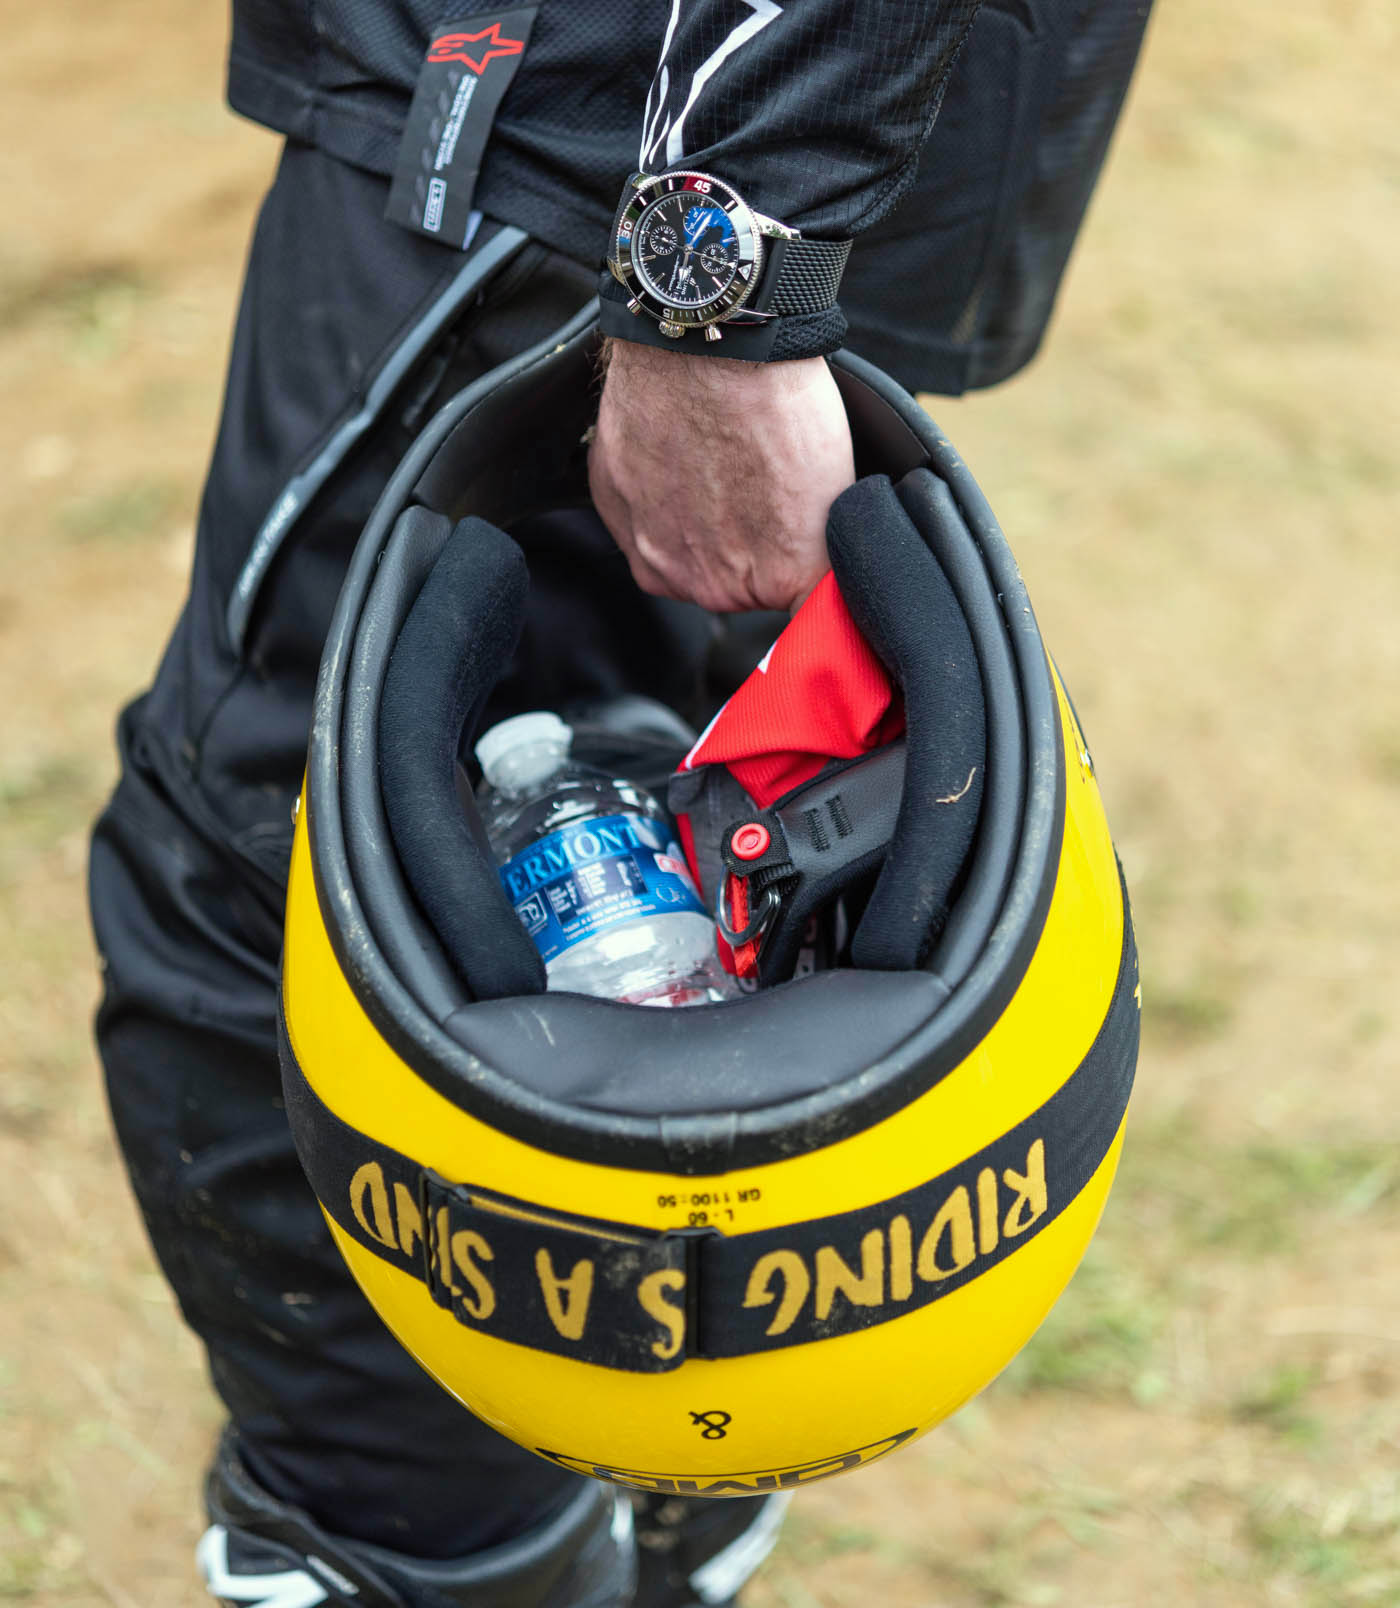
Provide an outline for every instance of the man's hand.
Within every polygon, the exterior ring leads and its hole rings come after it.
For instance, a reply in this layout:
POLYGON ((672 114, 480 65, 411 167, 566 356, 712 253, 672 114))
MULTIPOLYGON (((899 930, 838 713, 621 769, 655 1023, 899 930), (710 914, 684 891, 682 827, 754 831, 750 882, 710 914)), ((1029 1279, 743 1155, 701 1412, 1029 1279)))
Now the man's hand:
POLYGON ((824 538, 830 504, 854 479, 853 450, 845 412, 829 368, 821 358, 763 365, 676 353, 616 340, 611 351, 590 462, 590 483, 595 506, 628 559, 635 581, 645 592, 694 602, 716 612, 796 608, 829 567, 824 538))

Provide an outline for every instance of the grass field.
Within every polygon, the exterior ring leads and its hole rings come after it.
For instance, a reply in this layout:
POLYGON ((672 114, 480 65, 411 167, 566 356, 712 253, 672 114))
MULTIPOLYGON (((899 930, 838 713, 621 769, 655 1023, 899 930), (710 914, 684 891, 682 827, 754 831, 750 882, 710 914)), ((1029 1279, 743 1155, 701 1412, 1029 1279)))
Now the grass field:
MULTIPOLYGON (((1391 0, 1321 0, 1310 8, 1168 0, 1155 21, 1136 92, 1074 264, 1046 353, 1027 375, 994 393, 935 408, 999 511, 1087 728, 1134 897, 1143 961, 1145 1045, 1124 1165, 1100 1235, 1070 1293, 1020 1360, 956 1421, 887 1463, 807 1493, 750 1599, 754 1608, 1121 1608, 1400 1604, 1400 989, 1400 119, 1400 16, 1391 0)), ((109 1138, 87 1026, 97 987, 82 898, 85 827, 111 781, 115 707, 148 677, 179 602, 248 223, 276 146, 219 107, 222 11, 149 0, 83 13, 4 2, 7 48, 0 66, 0 462, 0 730, 0 1597, 42 1608, 193 1608, 198 1476, 219 1418, 198 1357, 150 1260, 109 1138), (84 41, 81 84, 69 59, 75 27, 84 41)))

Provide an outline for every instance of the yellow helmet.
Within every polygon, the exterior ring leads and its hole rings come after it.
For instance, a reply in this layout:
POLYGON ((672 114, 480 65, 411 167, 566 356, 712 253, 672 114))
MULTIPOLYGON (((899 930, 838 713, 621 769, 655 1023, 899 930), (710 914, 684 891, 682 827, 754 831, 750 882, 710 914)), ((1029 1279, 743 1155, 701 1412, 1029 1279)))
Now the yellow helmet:
MULTIPOLYGON (((598 335, 587 310, 554 339, 466 389, 432 422, 393 477, 357 547, 325 648, 289 885, 282 986, 284 1075, 289 1113, 304 1166, 349 1269, 395 1336, 450 1393, 502 1433, 565 1467, 648 1491, 722 1497, 787 1490, 879 1458, 949 1416, 1006 1366, 1064 1290, 1096 1227, 1119 1155, 1138 1042, 1136 958, 1128 909, 1089 753, 1040 636, 1014 559, 971 475, 920 407, 876 368, 843 354, 833 360, 864 476, 889 476, 912 563, 933 564, 966 623, 985 709, 985 771, 975 830, 946 919, 903 970, 849 965, 780 983, 729 1003, 665 1012, 550 992, 498 883, 457 782, 454 754, 506 660, 526 582, 519 549, 495 527, 586 499, 586 439, 598 335), (417 632, 393 674, 424 677, 421 698, 441 727, 413 787, 443 825, 429 849, 462 920, 434 925, 423 911, 441 907, 397 848, 381 777, 406 773, 380 712, 397 646, 417 632)), ((915 777, 916 699, 908 684, 910 760, 882 877, 906 911, 919 909, 922 848, 939 803, 915 777)), ((833 544, 838 579, 880 589, 883 564, 833 544)), ((917 644, 922 596, 887 598, 917 644)))

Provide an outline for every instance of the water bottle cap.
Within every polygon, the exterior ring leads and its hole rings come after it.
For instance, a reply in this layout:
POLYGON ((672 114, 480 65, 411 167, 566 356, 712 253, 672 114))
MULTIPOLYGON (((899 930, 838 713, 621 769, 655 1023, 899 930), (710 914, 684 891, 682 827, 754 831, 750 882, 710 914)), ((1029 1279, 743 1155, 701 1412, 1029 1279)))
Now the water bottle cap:
POLYGON ((475 745, 475 753, 488 782, 497 785, 500 761, 507 755, 526 746, 546 745, 559 751, 561 757, 568 749, 572 736, 572 728, 552 711, 538 711, 519 715, 498 723, 483 734, 475 745))

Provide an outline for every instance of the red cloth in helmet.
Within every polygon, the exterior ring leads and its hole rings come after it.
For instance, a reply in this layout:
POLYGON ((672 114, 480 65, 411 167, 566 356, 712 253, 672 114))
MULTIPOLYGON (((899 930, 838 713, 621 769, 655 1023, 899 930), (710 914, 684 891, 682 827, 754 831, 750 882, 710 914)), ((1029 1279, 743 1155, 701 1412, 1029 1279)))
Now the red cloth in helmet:
POLYGON ((832 759, 850 759, 896 739, 904 730, 904 707, 882 664, 854 624, 831 571, 825 574, 761 662, 723 706, 681 764, 682 771, 722 763, 761 809, 818 774, 832 759))
MULTIPOLYGON (((819 773, 834 759, 852 759, 898 738, 905 729, 903 702, 883 666, 853 621, 832 573, 825 574, 762 660, 720 710, 681 764, 682 772, 722 764, 759 808, 766 808, 819 773)), ((757 941, 733 951, 720 935, 716 947, 727 970, 751 976, 757 968, 757 941)), ((727 898, 736 929, 744 927, 749 913, 747 884, 742 878, 727 878, 727 898)), ((698 885, 705 886, 689 819, 682 814, 678 821, 683 847, 698 885)))

